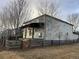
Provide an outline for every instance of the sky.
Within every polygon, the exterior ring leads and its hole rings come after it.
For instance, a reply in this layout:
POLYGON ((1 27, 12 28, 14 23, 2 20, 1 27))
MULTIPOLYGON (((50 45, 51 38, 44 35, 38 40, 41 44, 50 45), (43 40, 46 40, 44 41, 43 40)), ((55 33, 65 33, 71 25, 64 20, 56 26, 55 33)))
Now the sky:
POLYGON ((79 0, 61 0, 59 1, 60 5, 60 8, 62 12, 63 19, 66 17, 63 17, 73 13, 79 13, 79 0))
POLYGON ((9 0, 0 0, 0 8, 1 8, 7 5, 8 1, 9 0))
MULTIPOLYGON (((72 13, 79 13, 79 0, 55 0, 59 4, 60 7, 59 7, 59 10, 61 10, 60 14, 61 16, 59 16, 60 19, 66 20, 67 15, 72 14, 72 13)), ((8 2, 9 0, 0 0, 0 10, 1 10, 1 8, 3 8, 3 7, 8 5, 8 2)), ((34 4, 35 6, 37 5, 35 5, 37 3, 38 4, 39 2, 38 1, 40 0, 37 1, 37 0, 34 1, 34 0, 32 1, 32 4, 34 4), (38 3, 37 2, 38 2, 38 3)), ((52 0, 49 0, 50 2, 52 2, 52 0)), ((35 11, 34 11, 35 12, 35 11)), ((35 14, 34 15, 35 15, 35 14)))
POLYGON ((71 13, 77 13, 78 12, 79 14, 79 5, 78 7, 79 3, 79 0, 60 0, 60 3, 59 1, 61 8, 63 8, 64 11, 71 13))

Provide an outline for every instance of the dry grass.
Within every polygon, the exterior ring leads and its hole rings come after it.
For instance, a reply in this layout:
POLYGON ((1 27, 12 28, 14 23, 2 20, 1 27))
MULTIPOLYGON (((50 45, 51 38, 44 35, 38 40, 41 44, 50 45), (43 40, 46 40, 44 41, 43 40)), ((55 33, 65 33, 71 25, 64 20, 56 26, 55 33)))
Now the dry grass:
POLYGON ((0 59, 79 59, 79 44, 73 44, 75 45, 70 45, 56 46, 50 47, 40 48, 36 48, 28 50, 22 51, 24 50, 20 50, 16 51, 18 50, 12 51, 13 50, 8 51, 6 50, 2 50, 0 53, 0 59))

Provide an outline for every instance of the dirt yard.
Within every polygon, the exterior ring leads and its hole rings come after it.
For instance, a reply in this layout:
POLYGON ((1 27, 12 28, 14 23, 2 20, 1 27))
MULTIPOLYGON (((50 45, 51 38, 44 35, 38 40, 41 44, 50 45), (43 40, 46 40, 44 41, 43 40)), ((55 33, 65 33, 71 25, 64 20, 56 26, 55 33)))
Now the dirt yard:
POLYGON ((56 46, 49 47, 41 48, 35 48, 27 50, 1 50, 0 53, 0 59, 79 59, 79 44, 72 44, 74 45, 70 45, 56 46))

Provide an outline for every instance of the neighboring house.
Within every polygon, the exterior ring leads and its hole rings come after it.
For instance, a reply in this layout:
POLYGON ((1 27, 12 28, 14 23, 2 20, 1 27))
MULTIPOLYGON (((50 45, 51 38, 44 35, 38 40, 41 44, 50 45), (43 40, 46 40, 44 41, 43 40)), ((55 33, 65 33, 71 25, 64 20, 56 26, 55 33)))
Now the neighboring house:
POLYGON ((23 41, 31 40, 30 44, 32 45, 36 43, 37 46, 39 44, 37 43, 43 44, 41 45, 47 46, 45 45, 57 44, 58 42, 62 44, 65 43, 66 39, 67 41, 70 40, 68 41, 77 40, 78 39, 78 35, 73 34, 73 25, 64 21, 54 17, 44 14, 45 15, 42 15, 36 18, 29 21, 25 22, 23 26, 21 27, 23 31, 23 41), (41 43, 40 42, 42 41, 42 43, 41 43))

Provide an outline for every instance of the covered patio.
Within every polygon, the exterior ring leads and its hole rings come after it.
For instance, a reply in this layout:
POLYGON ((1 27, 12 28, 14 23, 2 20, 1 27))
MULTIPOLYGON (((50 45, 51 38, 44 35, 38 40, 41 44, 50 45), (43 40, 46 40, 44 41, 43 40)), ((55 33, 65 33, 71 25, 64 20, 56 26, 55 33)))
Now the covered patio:
POLYGON ((23 30, 23 44, 24 48, 25 46, 29 47, 38 46, 42 46, 43 45, 44 35, 44 23, 39 23, 41 22, 37 23, 31 23, 24 26, 22 26, 23 30))
POLYGON ((23 34, 24 38, 31 39, 43 39, 44 37, 44 23, 30 23, 30 24, 23 26, 23 34))

